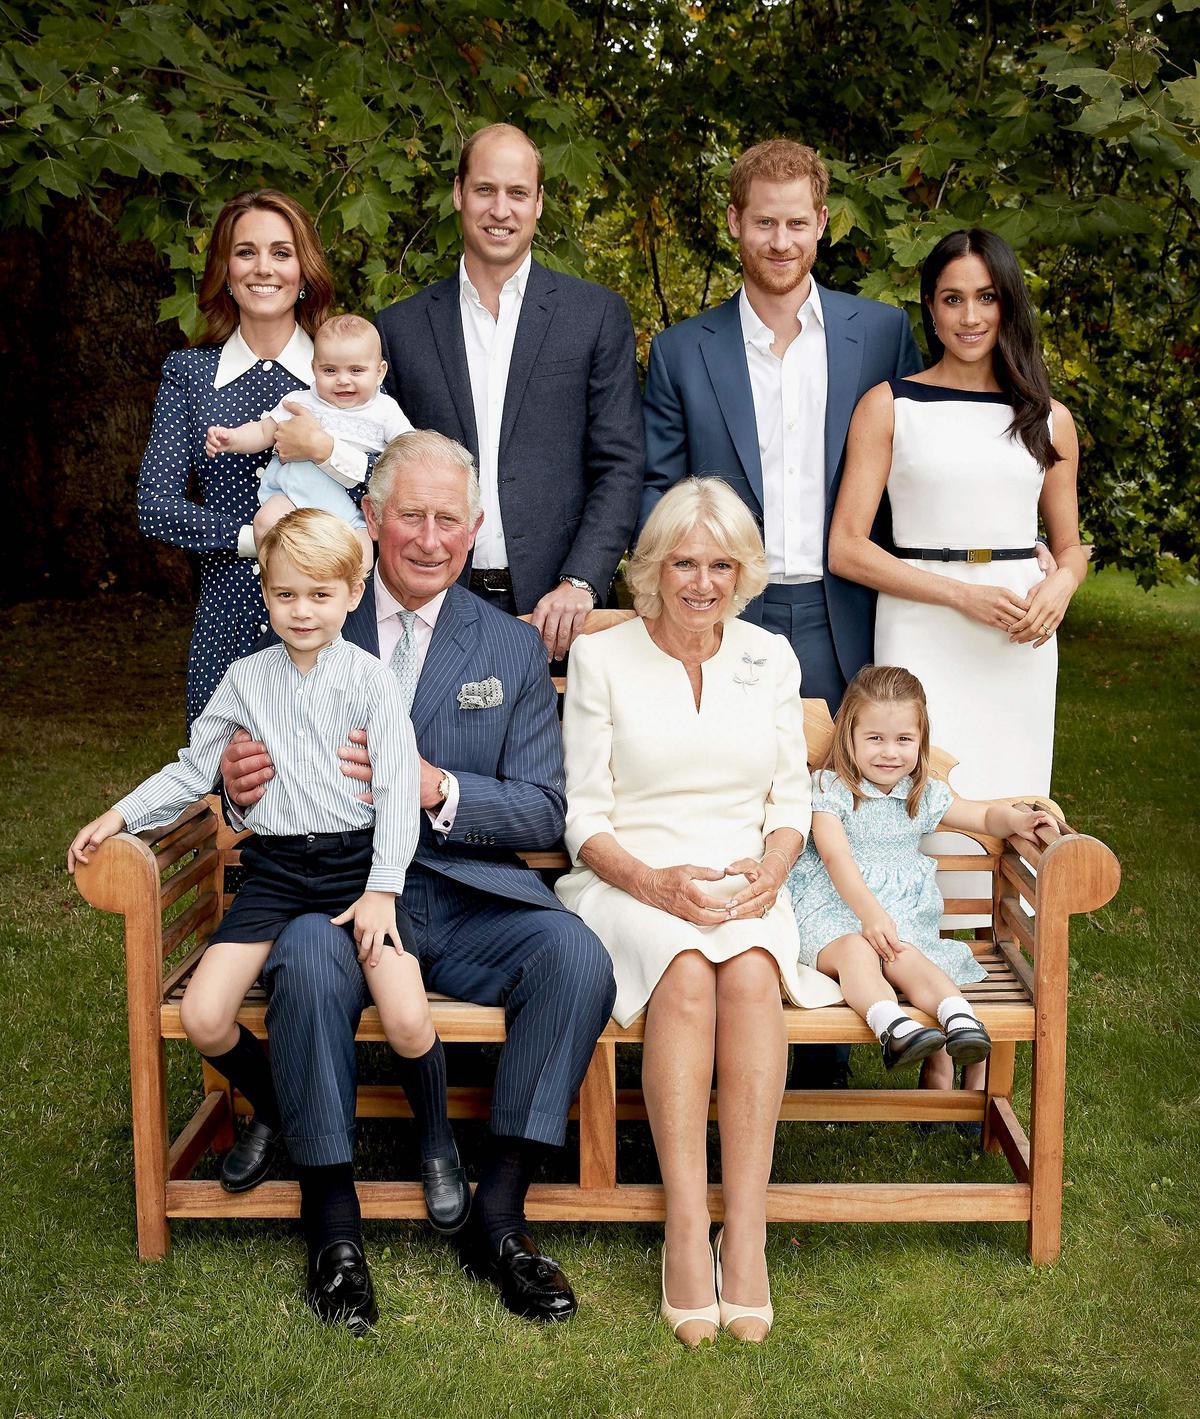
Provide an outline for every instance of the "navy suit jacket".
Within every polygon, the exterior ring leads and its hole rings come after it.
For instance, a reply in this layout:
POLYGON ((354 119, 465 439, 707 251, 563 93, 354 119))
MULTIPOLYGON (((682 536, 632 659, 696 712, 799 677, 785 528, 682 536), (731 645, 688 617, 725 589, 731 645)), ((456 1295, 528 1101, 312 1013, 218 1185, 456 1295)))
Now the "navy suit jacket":
MULTIPOLYGON (((493 895, 538 906, 564 909, 539 875, 516 859, 515 851, 556 847, 565 825, 565 780, 556 695, 540 638, 531 626, 499 611, 457 584, 448 589, 423 665, 411 712, 418 750, 427 761, 456 775, 460 793, 455 821, 449 834, 435 834, 424 811, 415 862, 427 869, 493 895), (457 702, 461 687, 495 676, 502 684, 503 702, 490 708, 465 710, 457 702)), ((378 657, 379 647, 375 605, 375 576, 371 577, 359 606, 348 616, 342 632, 347 640, 378 657)))
MULTIPOLYGON (((752 392, 741 326, 738 294, 717 307, 662 331, 652 342, 643 406, 647 466, 639 529, 665 491, 682 478, 717 473, 731 485, 763 527, 763 482, 752 392)), ((921 360, 904 311, 884 304, 819 287, 826 340, 828 383, 825 426, 825 496, 824 549, 827 557, 829 527, 842 473, 847 431, 860 396, 883 380, 920 371, 921 360)), ((875 592, 831 575, 826 568, 824 582, 829 619, 839 663, 846 680, 873 659, 875 592)), ((890 515, 885 506, 872 534, 886 543, 890 533, 890 515)), ((762 619, 757 602, 744 613, 751 620, 762 619)))
MULTIPOLYGON (((604 600, 636 521, 642 485, 644 446, 633 329, 626 303, 609 288, 551 271, 533 261, 516 330, 503 408, 498 458, 499 499, 517 611, 525 615, 566 574, 586 579, 604 600)), ((381 312, 376 320, 388 369, 385 384, 416 428, 431 428, 464 444, 478 461, 479 446, 460 310, 458 273, 381 312)))

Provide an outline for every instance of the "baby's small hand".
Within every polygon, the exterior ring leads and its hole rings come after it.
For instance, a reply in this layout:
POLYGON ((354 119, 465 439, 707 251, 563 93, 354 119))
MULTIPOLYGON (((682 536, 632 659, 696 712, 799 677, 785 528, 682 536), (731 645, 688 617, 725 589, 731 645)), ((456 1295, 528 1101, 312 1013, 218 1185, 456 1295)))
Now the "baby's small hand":
POLYGON ((231 441, 232 430, 222 426, 211 426, 207 429, 205 443, 205 452, 208 457, 212 458, 227 450, 231 441))

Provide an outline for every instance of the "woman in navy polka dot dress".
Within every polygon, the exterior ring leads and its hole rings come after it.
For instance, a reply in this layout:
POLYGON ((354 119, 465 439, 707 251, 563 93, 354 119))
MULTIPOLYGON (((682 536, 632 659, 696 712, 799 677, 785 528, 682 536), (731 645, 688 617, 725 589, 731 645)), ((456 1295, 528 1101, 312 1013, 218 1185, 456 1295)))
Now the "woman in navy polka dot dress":
MULTIPOLYGON (((207 702, 228 665, 254 647, 265 625, 252 530, 262 454, 204 456, 205 433, 211 424, 235 426, 260 417, 293 392, 312 384, 313 333, 329 314, 334 289, 317 234, 308 213, 290 197, 267 188, 232 198, 220 212, 212 233, 198 301, 206 322, 199 344, 167 357, 138 485, 139 524, 143 533, 199 554, 200 594, 189 659, 187 698, 187 725, 207 702)), ((302 414, 282 426, 277 450, 282 458, 327 458, 328 439, 311 415, 302 414)))

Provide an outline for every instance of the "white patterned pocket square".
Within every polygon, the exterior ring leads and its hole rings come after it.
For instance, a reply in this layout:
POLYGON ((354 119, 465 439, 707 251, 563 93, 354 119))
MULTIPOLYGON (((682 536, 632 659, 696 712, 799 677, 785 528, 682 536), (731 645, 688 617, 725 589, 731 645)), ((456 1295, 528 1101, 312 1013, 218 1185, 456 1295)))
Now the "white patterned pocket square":
POLYGON ((466 710, 491 708, 503 704, 504 699, 502 682, 496 677, 492 676, 482 681, 464 684, 459 691, 457 699, 460 708, 466 710))

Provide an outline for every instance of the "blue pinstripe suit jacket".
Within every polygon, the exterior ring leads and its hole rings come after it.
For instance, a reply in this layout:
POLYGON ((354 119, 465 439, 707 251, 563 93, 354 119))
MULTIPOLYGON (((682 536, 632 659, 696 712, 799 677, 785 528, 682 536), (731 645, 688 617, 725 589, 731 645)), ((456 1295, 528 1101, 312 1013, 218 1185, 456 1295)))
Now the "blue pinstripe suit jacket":
MULTIPOLYGON (((565 778, 556 696, 541 640, 531 626, 497 610, 458 584, 451 585, 438 617, 419 680, 412 709, 413 728, 421 757, 457 776, 461 796, 451 833, 435 835, 424 812, 415 862, 428 869, 490 894, 540 907, 565 910, 537 873, 519 863, 515 851, 553 848, 561 839, 565 823, 565 778), (503 703, 486 709, 461 709, 457 701, 461 686, 495 676, 503 686, 503 703)), ((348 617, 342 632, 346 639, 377 657, 379 653, 374 574, 358 607, 348 617)))

